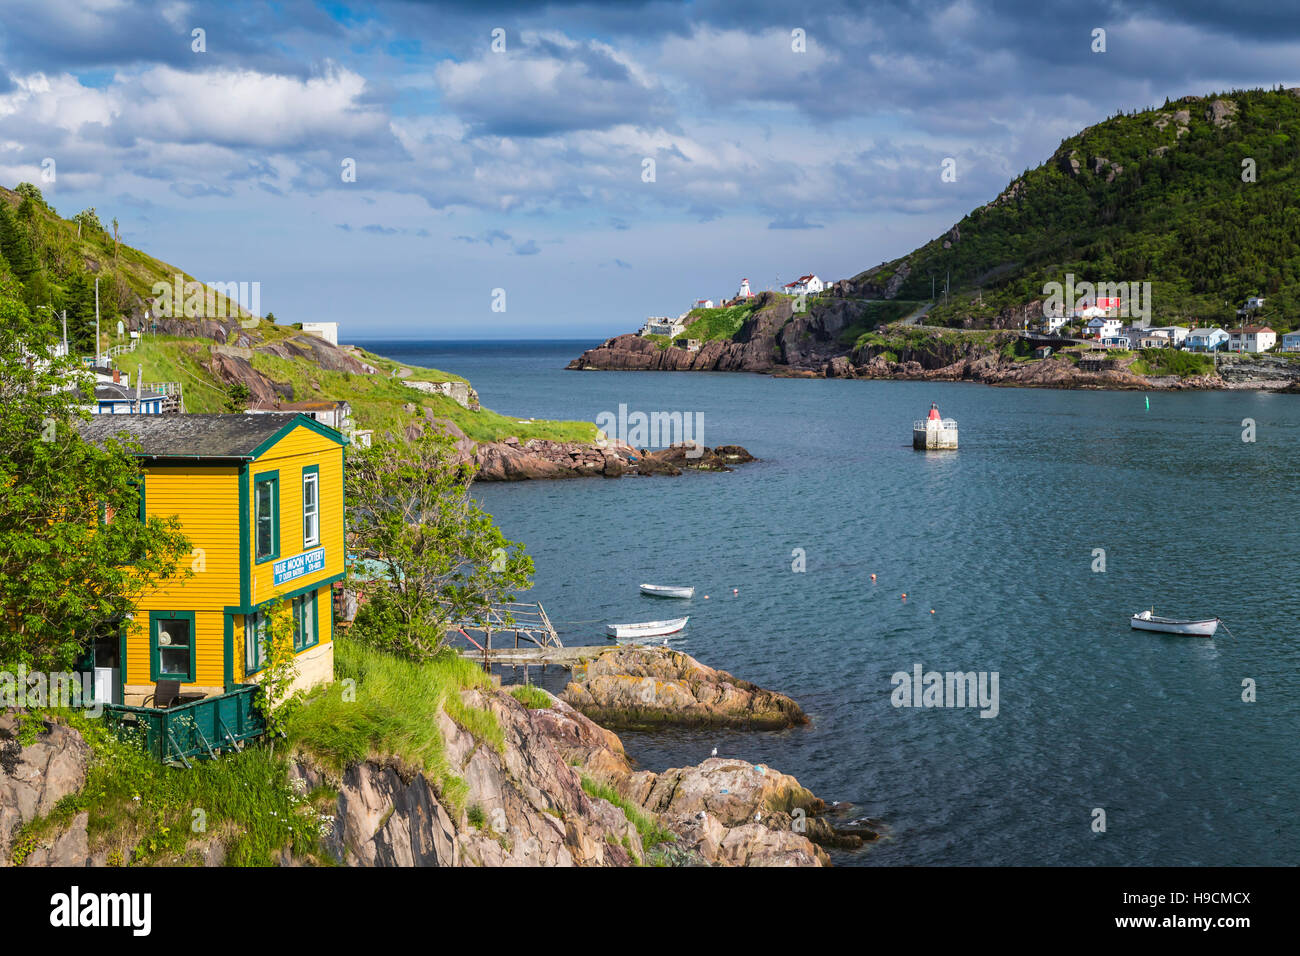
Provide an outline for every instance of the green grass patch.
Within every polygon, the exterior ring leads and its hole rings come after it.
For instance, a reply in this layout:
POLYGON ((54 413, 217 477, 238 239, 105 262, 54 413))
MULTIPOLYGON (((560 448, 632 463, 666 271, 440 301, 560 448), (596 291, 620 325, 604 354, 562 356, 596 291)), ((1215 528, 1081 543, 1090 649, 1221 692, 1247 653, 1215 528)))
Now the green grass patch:
POLYGON ((133 742, 121 740, 101 722, 75 713, 60 718, 79 732, 91 748, 92 755, 83 789, 62 799, 49 814, 32 820, 16 834, 10 860, 19 866, 37 845, 59 834, 78 813, 87 812, 91 852, 106 852, 109 865, 159 864, 168 865, 201 864, 200 846, 218 838, 226 846, 226 864, 238 866, 275 865, 283 848, 314 862, 329 862, 318 854, 323 820, 306 795, 289 783, 286 755, 259 746, 209 761, 199 761, 189 770, 162 765, 133 742))
MULTIPOLYGON (((449 419, 474 441, 487 442, 517 436, 522 442, 533 438, 587 443, 596 440, 596 425, 586 422, 540 420, 523 422, 485 408, 475 411, 464 408, 448 396, 423 394, 388 374, 369 375, 323 369, 304 360, 282 358, 254 350, 250 362, 254 369, 277 383, 292 385, 293 400, 346 400, 352 407, 355 426, 393 435, 402 435, 406 424, 415 417, 404 408, 414 404, 421 419, 426 408, 438 417, 449 419)), ((170 336, 147 336, 120 364, 134 375, 132 365, 141 364, 145 382, 181 382, 187 413, 217 413, 225 411, 228 392, 203 365, 210 357, 210 341, 170 336)), ((465 381, 459 377, 435 370, 413 368, 413 373, 406 381, 465 381)), ((407 367, 364 351, 365 361, 384 371, 407 367)), ((256 331, 272 338, 287 338, 291 333, 263 321, 256 331)))
POLYGON ((469 707, 460 698, 463 689, 491 687, 491 681, 477 665, 448 648, 428 662, 414 663, 340 637, 335 643, 335 684, 317 689, 291 718, 288 730, 289 744, 336 773, 371 756, 395 755, 427 774, 444 800, 456 811, 463 809, 468 786, 451 771, 437 717, 443 710, 457 724, 501 753, 504 749, 504 734, 494 714, 487 710, 469 707))
POLYGON ((730 340, 738 333, 741 327, 757 308, 757 297, 747 302, 724 308, 697 308, 690 311, 683 335, 688 338, 697 339, 703 342, 715 340, 730 340))
POLYGON ((552 700, 549 694, 533 685, 518 685, 510 689, 510 695, 530 709, 549 709, 552 705, 552 700))
POLYGON ((647 814, 640 808, 623 797, 613 788, 606 784, 599 783, 583 773, 581 780, 582 789, 592 798, 605 800, 621 809, 630 823, 636 828, 641 837, 643 846, 647 851, 656 844, 673 842, 676 836, 647 814))
POLYGON ((1148 348, 1140 350, 1140 357, 1132 363, 1129 369, 1137 374, 1156 376, 1176 376, 1180 378, 1211 374, 1214 370, 1214 361, 1211 356, 1200 353, 1192 353, 1170 348, 1148 348))

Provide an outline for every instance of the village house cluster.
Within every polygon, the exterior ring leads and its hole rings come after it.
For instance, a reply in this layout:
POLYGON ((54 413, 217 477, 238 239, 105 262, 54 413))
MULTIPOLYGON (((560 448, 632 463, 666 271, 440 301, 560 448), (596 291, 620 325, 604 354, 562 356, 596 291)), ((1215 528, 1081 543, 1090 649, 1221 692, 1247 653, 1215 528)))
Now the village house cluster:
POLYGON ((1154 327, 1135 319, 1126 324, 1122 318, 1126 313, 1121 297, 1098 297, 1094 302, 1080 305, 1067 312, 1061 311, 1045 314, 1038 330, 1047 335, 1061 334, 1067 327, 1079 327, 1083 338, 1095 340, 1100 347, 1122 349, 1173 348, 1194 352, 1225 352, 1264 353, 1275 349, 1281 343, 1280 352, 1300 352, 1300 330, 1279 335, 1274 329, 1252 320, 1265 308, 1265 297, 1251 297, 1238 312, 1240 323, 1237 327, 1226 329, 1216 326, 1197 327, 1175 325, 1154 327))

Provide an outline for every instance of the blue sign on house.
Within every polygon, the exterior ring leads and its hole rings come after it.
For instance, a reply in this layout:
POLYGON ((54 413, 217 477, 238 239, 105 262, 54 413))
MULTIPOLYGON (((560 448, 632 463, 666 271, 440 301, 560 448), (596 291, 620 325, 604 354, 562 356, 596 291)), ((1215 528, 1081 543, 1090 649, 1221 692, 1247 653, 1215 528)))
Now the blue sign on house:
POLYGON ((323 570, 325 566, 325 549, 322 547, 277 561, 273 564, 273 584, 278 585, 305 575, 323 570))

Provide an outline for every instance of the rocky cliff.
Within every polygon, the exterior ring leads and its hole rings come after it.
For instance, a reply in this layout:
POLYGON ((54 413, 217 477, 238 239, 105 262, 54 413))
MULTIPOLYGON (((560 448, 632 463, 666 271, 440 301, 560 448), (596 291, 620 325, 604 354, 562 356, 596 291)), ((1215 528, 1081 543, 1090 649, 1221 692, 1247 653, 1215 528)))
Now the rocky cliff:
MULTIPOLYGON (((810 302, 807 311, 795 314, 793 299, 765 292, 759 296, 756 309, 731 339, 705 341, 697 351, 669 346, 632 334, 616 336, 569 363, 568 369, 771 372, 779 368, 818 368, 832 357, 848 351, 842 339, 847 331, 863 324, 870 307, 865 300, 830 296, 810 302)), ((689 325, 683 336, 690 337, 689 325)))
MULTIPOLYGON (((1300 381, 1300 365, 1280 356, 1224 356, 1213 374, 1184 376, 1138 374, 1131 369, 1135 356, 1117 359, 1098 371, 1080 368, 1076 356, 1059 352, 1045 359, 1026 358, 1029 345, 1012 329, 965 330, 919 326, 886 325, 847 344, 846 331, 862 328, 851 321, 852 307, 841 301, 848 313, 819 307, 809 314, 818 320, 807 326, 799 316, 773 334, 771 325, 758 316, 748 325, 751 337, 740 354, 728 347, 734 343, 712 342, 693 353, 680 348, 660 349, 654 341, 631 335, 615 337, 570 363, 569 369, 731 370, 760 372, 779 376, 936 381, 965 381, 994 385, 1051 388, 1138 389, 1146 390, 1244 388, 1278 389, 1300 381), (791 328, 799 329, 800 348, 793 348, 787 339, 791 328)), ((781 314, 782 299, 772 305, 772 314, 781 314)), ((1007 322, 1022 325, 1022 319, 1011 318, 1007 322)))
MULTIPOLYGON (((320 808, 322 861, 281 854, 283 866, 331 861, 350 866, 628 866, 654 861, 676 865, 820 866, 830 863, 824 847, 854 848, 876 837, 871 830, 839 830, 826 819, 827 805, 790 776, 765 766, 721 757, 659 773, 634 769, 618 737, 557 697, 545 695, 550 706, 528 707, 502 689, 463 691, 466 705, 490 710, 504 732, 501 748, 478 738, 443 714, 438 718, 448 767, 466 786, 455 805, 443 797, 425 773, 394 758, 375 754, 334 774, 302 752, 291 759, 288 774, 301 793, 330 793, 328 807, 320 808)), ((0 717, 0 862, 10 863, 16 830, 83 786, 91 753, 76 731, 51 723, 26 747, 17 744, 11 718, 0 717)), ((22 852, 24 865, 102 866, 111 862, 110 852, 88 836, 88 814, 80 813, 59 829, 45 832, 22 852)), ((192 841, 183 857, 158 862, 221 865, 226 855, 220 831, 192 841)), ((802 719, 794 702, 770 694, 763 706, 802 719)), ((685 675, 710 671, 681 654, 674 665, 685 675)), ((742 689, 754 687, 714 671, 742 689)))
POLYGON ((809 723, 807 718, 795 700, 702 664, 688 655, 671 649, 629 645, 612 648, 577 668, 563 695, 564 700, 603 725, 620 729, 652 729, 668 725, 782 729, 809 723))

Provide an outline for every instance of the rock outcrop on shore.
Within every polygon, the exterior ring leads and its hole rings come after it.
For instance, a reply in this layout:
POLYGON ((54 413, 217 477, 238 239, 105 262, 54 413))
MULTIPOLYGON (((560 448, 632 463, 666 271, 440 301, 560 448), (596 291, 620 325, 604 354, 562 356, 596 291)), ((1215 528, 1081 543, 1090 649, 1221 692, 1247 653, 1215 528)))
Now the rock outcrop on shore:
POLYGON ((1195 390, 1233 388, 1280 389, 1300 382, 1300 364, 1279 355, 1222 355, 1213 373, 1185 377, 1144 375, 1131 372, 1132 358, 1118 361, 1113 367, 1092 371, 1059 353, 1041 360, 1015 357, 1025 319, 1041 315, 1041 302, 1035 301, 997 315, 987 330, 955 329, 914 325, 881 326, 883 336, 857 338, 869 326, 866 296, 880 297, 886 291, 865 280, 837 282, 804 313, 794 314, 791 299, 763 292, 754 311, 731 340, 707 341, 696 352, 633 334, 618 335, 568 363, 571 370, 743 371, 791 377, 973 382, 992 385, 1072 389, 1195 390), (887 343, 900 332, 904 346, 887 343))
POLYGON ((808 719, 795 700, 702 664, 686 654, 666 648, 627 645, 610 649, 577 668, 562 696, 570 704, 604 726, 619 729, 651 729, 667 725, 781 729, 808 723, 808 719))
MULTIPOLYGON (((430 425, 443 431, 452 441, 460 460, 473 462, 477 468, 475 480, 492 482, 589 477, 608 477, 665 475, 677 476, 688 470, 726 472, 734 466, 757 460, 742 446, 728 445, 711 448, 678 443, 657 451, 639 450, 622 442, 606 440, 592 444, 535 439, 521 442, 517 437, 508 437, 502 441, 474 443, 449 419, 429 416, 430 425)), ((418 421, 412 425, 424 426, 418 421)))
MULTIPOLYGON (((332 862, 349 866, 624 866, 655 862, 677 865, 760 866, 823 866, 831 862, 825 848, 855 848, 876 837, 872 830, 839 830, 827 820, 827 805, 793 777, 761 764, 720 757, 658 773, 634 769, 618 736, 557 697, 548 694, 549 707, 528 707, 502 689, 463 691, 465 704, 490 711, 503 731, 501 747, 477 737, 442 713, 438 719, 448 770, 465 784, 456 804, 443 797, 427 774, 393 756, 373 755, 336 773, 321 766, 307 753, 293 755, 289 776, 302 793, 332 792, 321 849, 332 862)), ((9 864, 14 831, 83 787, 91 752, 74 730, 52 723, 26 748, 16 744, 10 718, 0 718, 0 865, 9 864)), ((730 685, 710 705, 738 713, 782 714, 788 723, 799 723, 803 714, 793 702, 676 654, 657 664, 626 664, 679 675, 678 684, 730 685)), ((25 865, 104 866, 110 851, 91 845, 86 812, 26 851, 25 865)), ((221 828, 193 841, 182 859, 159 862, 220 865, 227 857, 221 828)), ((285 851, 282 865, 304 865, 322 861, 297 859, 285 851)))

